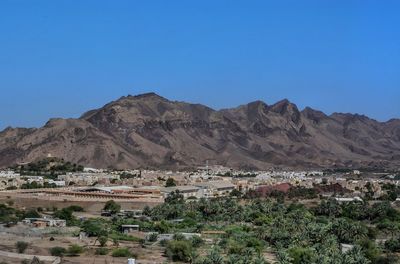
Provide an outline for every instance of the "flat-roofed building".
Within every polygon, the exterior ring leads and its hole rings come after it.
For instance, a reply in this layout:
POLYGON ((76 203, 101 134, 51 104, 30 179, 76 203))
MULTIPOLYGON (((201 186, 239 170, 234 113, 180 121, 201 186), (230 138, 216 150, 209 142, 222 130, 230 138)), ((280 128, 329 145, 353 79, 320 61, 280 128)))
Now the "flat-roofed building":
POLYGON ((134 232, 139 231, 139 225, 121 225, 121 231, 126 234, 134 232))
POLYGON ((35 227, 65 227, 66 225, 66 220, 61 219, 45 218, 25 218, 22 222, 22 223, 35 227))
POLYGON ((338 202, 341 203, 358 202, 363 202, 363 201, 360 197, 356 196, 357 197, 337 197, 333 198, 338 202))
POLYGON ((184 198, 195 197, 197 198, 201 198, 202 197, 201 188, 194 186, 174 186, 172 187, 167 187, 161 188, 161 191, 165 198, 166 197, 175 191, 179 191, 180 194, 182 194, 184 198))
POLYGON ((207 182, 195 183, 194 185, 202 190, 201 192, 203 197, 217 197, 229 195, 231 191, 235 189, 236 187, 235 185, 228 181, 209 181, 211 182, 207 182))

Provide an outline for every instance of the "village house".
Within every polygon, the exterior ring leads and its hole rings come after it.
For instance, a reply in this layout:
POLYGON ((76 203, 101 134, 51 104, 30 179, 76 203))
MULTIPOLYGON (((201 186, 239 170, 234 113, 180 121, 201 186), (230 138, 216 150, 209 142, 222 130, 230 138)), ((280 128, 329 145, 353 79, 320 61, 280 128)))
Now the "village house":
POLYGON ((59 219, 45 218, 25 218, 22 222, 23 224, 28 225, 32 227, 44 228, 45 227, 65 227, 66 225, 66 220, 59 219))
POLYGON ((209 197, 218 197, 225 196, 229 195, 232 190, 236 189, 235 185, 228 181, 209 181, 211 182, 206 182, 194 183, 194 187, 195 186, 201 189, 202 197, 208 198, 209 197))
POLYGON ((121 229, 122 233, 127 234, 139 231, 139 225, 121 225, 121 229))
POLYGON ((169 196, 172 193, 176 191, 179 191, 180 195, 181 193, 185 199, 192 197, 200 198, 202 197, 201 190, 199 187, 193 186, 172 186, 174 187, 169 187, 161 188, 161 191, 165 198, 169 196))

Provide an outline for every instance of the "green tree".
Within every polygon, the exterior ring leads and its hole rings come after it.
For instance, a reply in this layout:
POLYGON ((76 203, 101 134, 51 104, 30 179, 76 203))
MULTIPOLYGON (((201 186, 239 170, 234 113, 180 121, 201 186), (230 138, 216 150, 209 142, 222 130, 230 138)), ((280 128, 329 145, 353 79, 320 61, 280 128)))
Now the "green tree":
POLYGON ((172 178, 168 178, 166 181, 165 187, 171 187, 176 186, 176 183, 174 179, 172 178))
POLYGON ((107 211, 112 212, 110 213, 115 214, 119 212, 120 212, 121 208, 121 206, 119 204, 112 200, 108 201, 107 201, 104 207, 104 210, 107 211))
POLYGON ((371 263, 371 261, 365 257, 363 253, 361 248, 359 246, 355 246, 354 248, 344 254, 342 262, 344 264, 367 264, 371 263))
POLYGON ((56 210, 53 214, 54 217, 61 219, 66 220, 67 224, 67 225, 72 226, 76 224, 77 224, 77 220, 73 214, 73 210, 69 207, 58 210, 56 210))
POLYGON ((292 263, 294 264, 313 263, 315 262, 316 256, 313 250, 309 248, 301 247, 294 247, 290 249, 289 250, 289 255, 292 260, 292 263))
POLYGON ((101 236, 97 238, 99 239, 98 240, 99 242, 101 247, 104 247, 106 244, 108 240, 108 237, 106 236, 101 236))
POLYGON ((98 218, 87 219, 81 226, 82 229, 88 236, 95 237, 107 236, 110 231, 110 224, 106 221, 104 219, 98 218))
POLYGON ((181 261, 188 262, 191 258, 192 252, 193 250, 190 242, 181 240, 172 240, 167 243, 167 245, 165 251, 166 254, 169 258, 170 259, 174 261, 181 261))
POLYGON ((236 189, 235 189, 230 192, 230 196, 234 197, 238 197, 239 198, 243 196, 242 192, 236 189))
POLYGON ((390 239, 386 241, 385 241, 384 245, 385 249, 390 251, 391 252, 399 252, 400 250, 400 240, 398 239, 390 239))
POLYGON ((341 215, 342 211, 342 209, 339 203, 334 199, 328 199, 327 201, 323 200, 317 208, 316 207, 316 212, 321 215, 325 215, 331 217, 336 217, 341 215))
POLYGON ((372 263, 376 263, 376 262, 381 254, 381 252, 377 246, 372 240, 366 238, 358 241, 357 242, 358 245, 360 246, 365 257, 369 259, 372 263))

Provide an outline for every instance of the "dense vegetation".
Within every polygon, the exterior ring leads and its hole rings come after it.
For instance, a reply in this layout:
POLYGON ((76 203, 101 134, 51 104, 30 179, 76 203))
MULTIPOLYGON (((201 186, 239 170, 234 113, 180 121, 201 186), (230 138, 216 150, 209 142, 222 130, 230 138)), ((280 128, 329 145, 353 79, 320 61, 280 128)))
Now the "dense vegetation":
POLYGON ((63 159, 53 157, 47 158, 37 161, 22 165, 18 165, 11 168, 22 175, 31 175, 44 176, 50 178, 54 178, 58 175, 63 174, 67 172, 76 172, 83 171, 84 167, 80 165, 66 161, 63 159))
MULTIPOLYGON (((101 219, 90 219, 82 223, 81 228, 91 236, 98 237, 104 245, 107 240, 121 240, 145 242, 137 238, 122 234, 120 228, 124 224, 139 224, 142 231, 175 234, 173 240, 159 242, 165 249, 165 253, 171 260, 202 264, 215 263, 267 263, 263 256, 267 253, 275 255, 280 263, 341 263, 345 264, 384 263, 397 263, 396 253, 400 251, 400 213, 387 202, 379 202, 370 205, 357 202, 340 204, 333 199, 322 200, 318 206, 309 207, 296 203, 283 203, 270 199, 252 199, 248 200, 231 198, 205 199, 185 201, 179 193, 173 193, 164 204, 151 208, 145 208, 144 212, 148 218, 137 219, 114 217, 109 220, 101 219), (201 237, 185 238, 181 233, 201 233, 205 231, 219 231, 216 235, 210 236, 207 244, 201 237), (349 244, 350 248, 347 252, 342 251, 343 244, 349 244), (384 238, 388 241, 379 240, 384 238)), ((157 238, 151 237, 147 239, 153 241, 157 238)))
POLYGON ((4 204, 0 204, 0 223, 11 224, 13 224, 25 218, 31 218, 40 217, 40 215, 37 211, 33 209, 29 210, 20 210, 16 209, 9 205, 4 204))
MULTIPOLYGON (((379 203, 371 206, 361 203, 338 204, 334 199, 323 201, 318 207, 309 209, 300 204, 291 204, 287 205, 269 200, 256 200, 241 202, 231 199, 202 200, 185 203, 178 193, 166 203, 150 210, 150 216, 160 224, 166 232, 198 232, 209 229, 222 230, 226 232, 216 246, 219 248, 218 254, 225 255, 225 262, 229 263, 230 258, 237 260, 244 256, 248 259, 259 257, 265 249, 272 248, 277 254, 280 263, 392 263, 393 256, 388 251, 395 251, 398 242, 400 214, 386 202, 379 203), (390 243, 396 245, 389 248, 384 245, 378 245, 375 241, 378 235, 385 237, 389 234, 395 239, 390 243), (355 245, 349 252, 341 253, 341 243, 355 245), (163 220, 181 218, 186 219, 178 225, 173 225, 163 220)), ((246 260, 242 263, 250 263, 246 260)))
MULTIPOLYGON (((290 200, 285 201, 278 196, 269 199, 231 197, 210 199, 184 200, 180 192, 174 192, 167 198, 165 203, 152 208, 147 207, 143 210, 144 216, 138 219, 128 216, 119 216, 120 207, 115 201, 109 201, 104 209, 112 212, 114 216, 110 218, 93 218, 85 220, 78 220, 73 215, 73 211, 82 211, 81 207, 73 206, 53 211, 54 216, 66 220, 68 224, 78 226, 90 236, 94 237, 101 249, 96 249, 96 254, 108 254, 107 243, 111 241, 117 246, 119 241, 131 241, 145 246, 158 243, 165 248, 165 254, 170 260, 201 264, 255 263, 259 264, 268 263, 265 256, 275 256, 279 263, 358 264, 373 264, 398 263, 398 255, 400 251, 400 212, 393 207, 389 201, 380 201, 339 203, 334 199, 323 199, 317 204, 307 206, 290 200), (122 233, 121 225, 136 224, 140 226, 141 231, 153 233, 145 240, 122 233), (174 234, 173 239, 168 241, 157 241, 157 234, 174 234), (185 237, 184 233, 192 233, 185 237), (194 235, 202 233, 201 237, 194 235)), ((19 211, 7 205, 0 205, 0 221, 7 222, 39 215, 36 210, 26 211, 19 211)), ((83 250, 75 246, 67 249, 53 248, 51 255, 79 255, 83 250)), ((296 189, 293 194, 284 198, 314 196, 315 194, 303 189, 296 189)), ((131 256, 135 255, 127 248, 110 251, 113 256, 131 256)))

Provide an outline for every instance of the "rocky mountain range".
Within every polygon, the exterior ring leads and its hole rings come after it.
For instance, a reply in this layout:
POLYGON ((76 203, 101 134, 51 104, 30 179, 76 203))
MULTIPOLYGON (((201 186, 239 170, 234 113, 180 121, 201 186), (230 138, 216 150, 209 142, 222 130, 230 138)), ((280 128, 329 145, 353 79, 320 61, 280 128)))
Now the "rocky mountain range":
POLYGON ((309 168, 314 167, 356 167, 387 166, 392 167, 400 165, 400 119, 394 119, 384 122, 379 122, 362 115, 337 113, 330 115, 307 107, 301 111, 294 104, 285 99, 270 106, 260 100, 229 109, 215 110, 203 105, 172 101, 153 93, 134 96, 126 96, 107 104, 101 108, 89 111, 76 119, 50 119, 42 128, 7 128, 0 133, 0 166, 4 167, 18 163, 35 161, 50 155, 90 167, 105 168, 188 168, 209 163, 244 169, 265 169, 273 167, 309 168))

